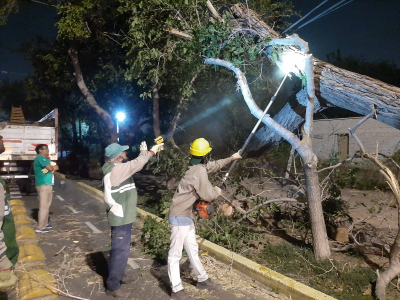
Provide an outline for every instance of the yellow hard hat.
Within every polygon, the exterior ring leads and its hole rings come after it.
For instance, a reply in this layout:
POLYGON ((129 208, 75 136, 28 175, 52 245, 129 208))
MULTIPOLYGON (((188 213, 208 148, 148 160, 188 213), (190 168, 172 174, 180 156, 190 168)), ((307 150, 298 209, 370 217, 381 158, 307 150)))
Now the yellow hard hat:
POLYGON ((190 152, 193 156, 202 157, 208 154, 212 149, 210 146, 208 141, 203 138, 198 138, 200 139, 197 139, 192 143, 190 148, 190 152))

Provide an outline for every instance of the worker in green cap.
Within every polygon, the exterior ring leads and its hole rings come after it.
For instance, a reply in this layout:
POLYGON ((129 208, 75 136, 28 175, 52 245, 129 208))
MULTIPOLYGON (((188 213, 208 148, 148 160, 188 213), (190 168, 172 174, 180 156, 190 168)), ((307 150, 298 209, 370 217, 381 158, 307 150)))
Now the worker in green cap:
POLYGON ((111 227, 111 249, 109 263, 109 274, 106 283, 106 294, 110 295, 116 298, 124 299, 129 297, 129 293, 120 290, 121 283, 129 283, 134 282, 129 278, 124 278, 124 274, 130 251, 132 223, 136 220, 137 212, 137 193, 135 184, 133 180, 132 175, 141 170, 151 157, 155 156, 157 152, 163 150, 163 144, 154 145, 149 151, 145 141, 140 144, 140 155, 135 159, 128 162, 126 150, 128 150, 129 146, 124 146, 114 143, 106 147, 105 151, 106 161, 102 168, 104 176, 103 180, 105 201, 108 206, 107 213, 108 221, 111 227))

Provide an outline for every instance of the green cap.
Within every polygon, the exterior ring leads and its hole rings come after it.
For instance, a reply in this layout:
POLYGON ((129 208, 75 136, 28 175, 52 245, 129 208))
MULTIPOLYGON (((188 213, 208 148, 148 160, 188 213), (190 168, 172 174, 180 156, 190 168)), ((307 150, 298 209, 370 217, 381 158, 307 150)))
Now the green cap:
POLYGON ((130 148, 126 145, 122 146, 116 143, 113 143, 106 147, 105 152, 105 156, 110 159, 112 159, 118 157, 120 153, 130 148))

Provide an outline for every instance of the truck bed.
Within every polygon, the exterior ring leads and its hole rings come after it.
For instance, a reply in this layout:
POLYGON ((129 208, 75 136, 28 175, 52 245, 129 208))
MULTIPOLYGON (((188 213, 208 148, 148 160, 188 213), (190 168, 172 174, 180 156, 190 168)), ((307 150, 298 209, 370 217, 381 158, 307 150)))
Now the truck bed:
POLYGON ((35 126, 26 124, 18 125, 7 124, 6 128, 0 132, 3 137, 3 140, 6 151, 0 155, 0 160, 3 161, 26 160, 34 160, 37 155, 35 151, 35 147, 40 144, 48 144, 50 160, 58 160, 58 154, 56 151, 56 128, 54 127, 35 126))

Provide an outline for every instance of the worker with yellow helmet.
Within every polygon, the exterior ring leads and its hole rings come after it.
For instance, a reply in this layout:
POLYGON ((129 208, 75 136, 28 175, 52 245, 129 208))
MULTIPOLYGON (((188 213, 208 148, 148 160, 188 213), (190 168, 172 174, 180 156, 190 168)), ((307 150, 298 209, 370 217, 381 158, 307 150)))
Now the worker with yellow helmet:
POLYGON ((192 299, 184 292, 180 276, 179 260, 181 260, 183 247, 184 247, 188 255, 192 267, 198 279, 197 288, 213 290, 220 290, 221 286, 213 282, 209 279, 205 270, 198 256, 198 245, 196 240, 194 223, 195 215, 193 208, 194 203, 200 199, 204 201, 210 202, 217 198, 221 193, 221 189, 216 186, 212 186, 207 174, 219 171, 223 167, 234 160, 242 159, 238 152, 228 158, 210 162, 209 157, 212 149, 208 141, 203 138, 199 138, 192 143, 190 149, 191 156, 190 165, 180 182, 172 200, 169 215, 169 221, 171 229, 170 247, 168 255, 168 272, 172 287, 171 299, 192 299))

